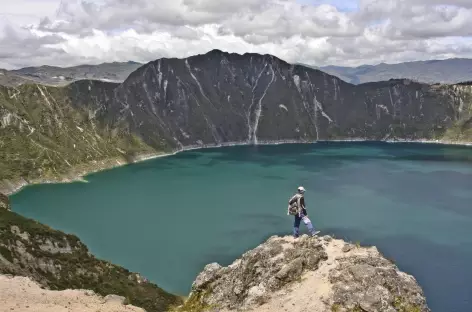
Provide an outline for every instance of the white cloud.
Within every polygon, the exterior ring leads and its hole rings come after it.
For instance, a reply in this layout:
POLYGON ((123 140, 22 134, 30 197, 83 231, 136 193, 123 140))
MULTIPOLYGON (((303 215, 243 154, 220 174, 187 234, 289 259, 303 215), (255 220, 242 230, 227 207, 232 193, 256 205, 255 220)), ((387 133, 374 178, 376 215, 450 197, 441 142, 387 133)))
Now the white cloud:
POLYGON ((468 0, 234 0, 62 0, 17 0, 0 7, 0 66, 11 68, 23 66, 48 64, 60 66, 102 62, 131 60, 146 62, 162 57, 183 57, 206 52, 214 48, 237 53, 253 52, 273 54, 290 62, 301 62, 314 65, 359 65, 364 63, 397 62, 408 60, 472 56, 472 1, 468 0))

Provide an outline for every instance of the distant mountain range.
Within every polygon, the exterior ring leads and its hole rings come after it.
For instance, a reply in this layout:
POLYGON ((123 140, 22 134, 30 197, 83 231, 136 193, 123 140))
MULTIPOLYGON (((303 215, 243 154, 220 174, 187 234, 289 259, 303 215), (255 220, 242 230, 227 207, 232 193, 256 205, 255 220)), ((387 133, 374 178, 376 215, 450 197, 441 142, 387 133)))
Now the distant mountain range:
POLYGON ((82 65, 71 67, 64 67, 66 68, 52 66, 28 67, 9 71, 0 69, 0 85, 10 86, 13 87, 29 82, 58 86, 65 85, 78 80, 88 79, 93 80, 99 80, 111 82, 123 82, 128 76, 132 72, 144 64, 136 62, 130 61, 126 62, 120 62, 104 63, 96 65, 82 65))
POLYGON ((359 84, 369 82, 385 81, 391 79, 400 79, 405 78, 420 82, 433 84, 440 83, 452 84, 472 80, 472 59, 456 58, 441 60, 418 61, 395 64, 389 64, 383 63, 376 65, 364 65, 357 67, 326 66, 322 67, 310 67, 318 69, 330 74, 338 77, 347 82, 354 84, 359 84))
MULTIPOLYGON (((370 82, 386 81, 392 79, 407 79, 430 84, 438 83, 449 84, 472 81, 472 59, 454 58, 452 59, 408 62, 396 64, 363 65, 358 67, 326 66, 320 67, 298 64, 304 66, 317 69, 353 84, 360 84, 370 82)), ((14 87, 29 82, 55 86, 63 86, 75 81, 86 79, 121 83, 134 71, 145 64, 131 61, 125 62, 104 63, 97 65, 82 65, 66 68, 51 66, 29 67, 9 71, 0 69, 0 85, 14 87)))

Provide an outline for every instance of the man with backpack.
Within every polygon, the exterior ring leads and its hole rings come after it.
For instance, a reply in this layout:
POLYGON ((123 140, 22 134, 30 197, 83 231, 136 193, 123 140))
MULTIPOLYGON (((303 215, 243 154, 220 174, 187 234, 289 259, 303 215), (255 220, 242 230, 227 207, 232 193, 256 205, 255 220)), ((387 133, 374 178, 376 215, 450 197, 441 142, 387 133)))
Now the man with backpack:
POLYGON ((293 235, 295 238, 299 237, 299 229, 301 221, 303 221, 311 235, 313 236, 317 235, 320 231, 315 231, 311 222, 308 216, 305 206, 305 200, 304 196, 305 190, 303 186, 299 186, 297 192, 289 201, 287 215, 294 215, 295 219, 294 222, 293 235))

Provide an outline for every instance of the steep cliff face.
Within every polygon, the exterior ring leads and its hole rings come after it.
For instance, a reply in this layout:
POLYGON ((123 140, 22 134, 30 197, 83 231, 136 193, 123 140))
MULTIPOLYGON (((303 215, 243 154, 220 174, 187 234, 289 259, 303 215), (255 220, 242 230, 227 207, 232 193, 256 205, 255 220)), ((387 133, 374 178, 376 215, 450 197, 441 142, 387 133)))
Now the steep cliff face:
POLYGON ((230 54, 215 50, 205 54, 182 59, 160 59, 139 67, 121 84, 83 80, 61 88, 36 85, 23 85, 16 88, 0 87, 0 182, 0 189, 8 189, 8 181, 44 179, 56 180, 66 174, 77 175, 77 166, 85 171, 91 168, 109 167, 109 162, 133 160, 136 155, 166 152, 191 146, 214 145, 231 142, 254 144, 264 141, 288 140, 305 141, 340 139, 392 140, 400 139, 419 140, 472 141, 472 84, 444 85, 428 85, 405 80, 395 80, 357 85, 353 85, 315 69, 289 64, 271 55, 245 54, 230 54))
POLYGON ((141 67, 116 89, 116 97, 107 114, 126 118, 135 132, 151 145, 155 144, 156 137, 169 143, 174 147, 232 141, 254 143, 267 140, 315 140, 359 138, 376 140, 391 139, 439 139, 443 137, 447 129, 471 118, 472 90, 470 86, 434 86, 416 83, 406 80, 394 80, 355 86, 317 70, 291 65, 270 55, 247 54, 243 55, 230 54, 215 50, 206 54, 183 59, 161 59, 141 67))
POLYGON ((7 210, 0 209, 0 274, 9 274, 29 277, 43 286, 52 290, 77 289, 86 289, 91 290, 103 296, 113 294, 125 297, 129 303, 143 308, 149 311, 167 311, 170 307, 181 303, 181 299, 166 292, 154 284, 146 281, 139 274, 130 272, 123 268, 104 261, 99 260, 92 256, 77 237, 53 230, 32 220, 27 219, 7 210))
POLYGON ((375 247, 367 248, 346 243, 328 236, 322 238, 310 237, 305 235, 296 241, 291 237, 272 237, 266 242, 247 252, 240 258, 227 267, 222 267, 216 263, 208 264, 193 283, 191 295, 179 311, 252 311, 265 312, 292 311, 296 312, 307 311, 325 311, 344 312, 348 311, 387 312, 430 312, 422 290, 413 277, 400 271, 394 264, 383 257, 375 247))

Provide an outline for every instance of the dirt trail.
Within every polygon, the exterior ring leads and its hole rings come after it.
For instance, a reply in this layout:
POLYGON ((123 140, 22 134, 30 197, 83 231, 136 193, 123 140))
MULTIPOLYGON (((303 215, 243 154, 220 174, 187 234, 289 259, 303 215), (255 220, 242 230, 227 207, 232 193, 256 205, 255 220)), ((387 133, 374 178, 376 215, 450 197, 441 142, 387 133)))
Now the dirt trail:
POLYGON ((0 312, 99 312, 144 312, 144 310, 130 305, 122 305, 122 298, 115 296, 102 297, 95 294, 91 291, 83 290, 74 290, 54 291, 42 289, 37 283, 25 277, 15 277, 0 275, 0 312))

